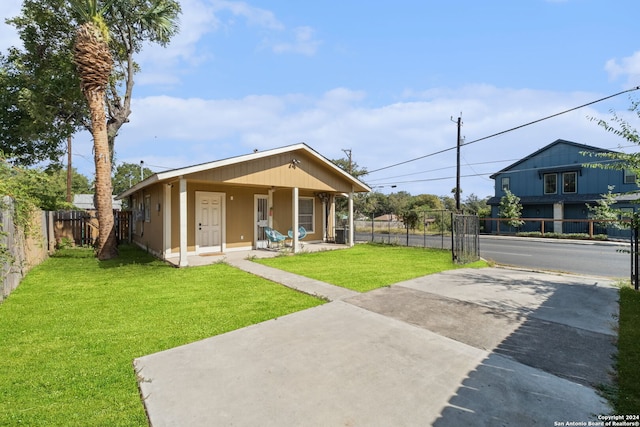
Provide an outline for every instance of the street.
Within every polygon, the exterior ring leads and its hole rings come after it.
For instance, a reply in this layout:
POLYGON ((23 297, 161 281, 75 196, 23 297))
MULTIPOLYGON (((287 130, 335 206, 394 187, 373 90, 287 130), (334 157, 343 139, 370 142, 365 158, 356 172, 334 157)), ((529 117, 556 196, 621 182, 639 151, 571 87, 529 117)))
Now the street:
POLYGON ((628 279, 630 274, 630 254, 617 252, 621 249, 628 249, 628 244, 614 244, 606 242, 579 242, 550 239, 546 240, 540 239, 517 238, 507 237, 480 236, 480 252, 482 257, 500 264, 554 271, 611 277, 619 277, 628 279))
MULTIPOLYGON (((630 254, 617 251, 628 249, 629 244, 625 242, 620 243, 606 242, 527 238, 480 235, 480 253, 482 258, 504 265, 552 271, 620 278, 628 279, 630 275, 630 254)), ((409 242, 410 246, 426 246, 447 249, 451 249, 451 237, 414 235, 409 235, 409 242)), ((377 242, 390 242, 406 246, 406 235, 392 235, 376 233, 374 237, 377 242)), ((356 233, 356 241, 371 241, 371 233, 356 233)))

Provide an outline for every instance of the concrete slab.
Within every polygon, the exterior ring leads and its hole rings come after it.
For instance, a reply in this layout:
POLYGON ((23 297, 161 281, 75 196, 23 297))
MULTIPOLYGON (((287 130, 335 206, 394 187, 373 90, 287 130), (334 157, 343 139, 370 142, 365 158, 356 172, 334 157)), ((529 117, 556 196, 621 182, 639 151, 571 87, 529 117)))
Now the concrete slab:
MULTIPOLYGON (((551 425, 563 421, 594 422, 598 414, 610 413, 610 408, 592 387, 608 380, 617 314, 617 290, 607 280, 496 268, 477 270, 458 270, 420 278, 365 294, 337 296, 338 301, 174 349, 136 359, 134 365, 151 426, 207 426, 211 425, 260 426, 304 425, 309 426, 431 425, 444 426, 475 425, 551 425)), ((305 281, 298 277, 275 276, 272 280, 305 281)))
POLYGON ((611 410, 605 400, 596 394, 592 389, 524 365, 499 355, 491 354, 469 374, 447 406, 432 425, 439 427, 480 426, 492 427, 499 426, 545 426, 568 425, 567 421, 576 423, 575 425, 587 425, 589 421, 598 422, 597 414, 609 414, 611 410))
POLYGON ((134 364, 140 380, 141 392, 153 426, 247 426, 430 425, 438 416, 467 374, 488 356, 486 352, 413 326, 338 301, 185 346, 137 359, 134 364))
POLYGON ((294 274, 278 269, 260 264, 246 259, 231 258, 226 261, 231 265, 253 274, 281 284, 295 290, 325 299, 329 301, 339 300, 357 295, 360 293, 346 288, 335 286, 324 282, 294 274))
POLYGON ((604 278, 600 278, 546 273, 504 268, 452 270, 399 283, 395 285, 431 293, 462 301, 470 302, 499 310, 499 312, 516 312, 523 316, 533 316, 542 320, 546 320, 605 334, 615 335, 614 327, 617 323, 618 309, 618 291, 614 281, 604 278))

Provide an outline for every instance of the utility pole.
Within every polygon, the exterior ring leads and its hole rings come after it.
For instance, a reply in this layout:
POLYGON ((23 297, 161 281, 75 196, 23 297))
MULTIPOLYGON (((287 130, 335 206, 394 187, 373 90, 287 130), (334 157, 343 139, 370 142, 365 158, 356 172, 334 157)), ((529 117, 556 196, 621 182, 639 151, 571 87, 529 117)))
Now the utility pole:
MULTIPOLYGON (((457 141, 456 145, 457 151, 457 158, 456 181, 455 196, 456 202, 456 210, 460 212, 460 158, 461 136, 461 128, 462 124, 461 117, 461 113, 457 120, 457 141)), ((450 119, 453 121, 453 118, 450 119)))
POLYGON ((352 168, 352 150, 350 149, 342 149, 342 151, 346 154, 347 154, 349 162, 348 170, 349 174, 351 174, 353 173, 352 168))
POLYGON ((71 204, 72 200, 72 144, 72 137, 68 135, 67 142, 68 155, 67 176, 66 201, 71 204))
POLYGON ((140 181, 143 181, 144 179, 143 166, 144 168, 144 162, 142 159, 140 162, 140 181))

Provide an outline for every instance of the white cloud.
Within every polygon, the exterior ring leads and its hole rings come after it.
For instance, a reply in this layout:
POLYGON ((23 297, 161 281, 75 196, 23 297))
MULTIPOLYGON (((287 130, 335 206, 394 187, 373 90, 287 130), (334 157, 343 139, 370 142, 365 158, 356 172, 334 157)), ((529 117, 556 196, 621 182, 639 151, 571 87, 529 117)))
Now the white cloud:
POLYGON ((311 27, 303 26, 302 27, 298 27, 293 30, 294 36, 294 42, 289 42, 275 43, 272 48, 274 52, 279 54, 288 53, 293 53, 302 54, 308 56, 313 56, 317 51, 322 42, 314 38, 314 31, 311 27))
POLYGON ((207 39, 208 35, 222 31, 230 33, 237 24, 236 19, 240 18, 250 27, 258 29, 260 34, 256 36, 256 46, 266 47, 276 53, 292 53, 310 56, 316 52, 321 43, 313 37, 314 32, 312 28, 304 26, 288 31, 283 23, 281 23, 271 11, 251 6, 244 2, 221 0, 181 0, 180 30, 167 47, 156 45, 148 45, 136 58, 143 68, 136 82, 141 85, 159 84, 174 85, 179 83, 185 70, 196 67, 206 61, 215 58, 215 48, 216 44, 207 39), (292 34, 294 40, 290 42, 275 43, 271 41, 282 35, 292 34))
POLYGON ((613 59, 608 60, 605 65, 605 69, 609 74, 610 79, 614 80, 620 77, 625 77, 628 84, 632 86, 636 86, 640 84, 640 51, 636 51, 631 56, 622 58, 620 61, 613 59))
POLYGON ((251 6, 244 2, 221 0, 213 0, 212 3, 216 12, 221 11, 229 11, 235 16, 244 18, 247 22, 250 25, 272 30, 283 30, 284 26, 275 16, 271 11, 251 6))
MULTIPOLYGON (((251 96, 239 99, 215 100, 158 96, 134 99, 131 122, 121 129, 115 147, 119 161, 144 159, 146 165, 180 167, 287 145, 303 141, 330 159, 344 157, 343 149, 352 149, 354 161, 360 166, 373 170, 455 147, 457 116, 462 111, 462 133, 466 143, 566 110, 602 97, 598 94, 506 89, 482 85, 413 93, 412 99, 381 106, 367 106, 366 93, 338 87, 316 98, 294 94, 282 96, 251 96)), ((474 193, 482 197, 493 194, 493 182, 487 176, 559 138, 605 148, 614 148, 625 141, 606 132, 588 120, 588 116, 610 117, 611 103, 582 109, 496 137, 462 147, 462 185, 465 196, 474 193)), ((447 195, 455 185, 455 150, 370 174, 364 179, 372 185, 398 185, 393 191, 447 195)))

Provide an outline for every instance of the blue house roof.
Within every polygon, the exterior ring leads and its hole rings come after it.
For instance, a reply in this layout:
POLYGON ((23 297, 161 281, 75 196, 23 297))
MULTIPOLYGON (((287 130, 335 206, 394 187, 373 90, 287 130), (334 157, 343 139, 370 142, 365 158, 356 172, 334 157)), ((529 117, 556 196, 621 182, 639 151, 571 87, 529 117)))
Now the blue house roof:
MULTIPOLYGON (((613 152, 613 151, 604 149, 597 147, 578 143, 562 139, 557 139, 557 140, 534 152, 510 165, 499 171, 495 173, 490 176, 491 179, 495 179, 498 175, 502 173, 507 172, 526 161, 536 156, 554 146, 560 144, 564 144, 576 147, 583 151, 588 152, 600 153, 607 152, 613 152)), ((581 165, 576 165, 576 167, 581 167, 581 165)))

